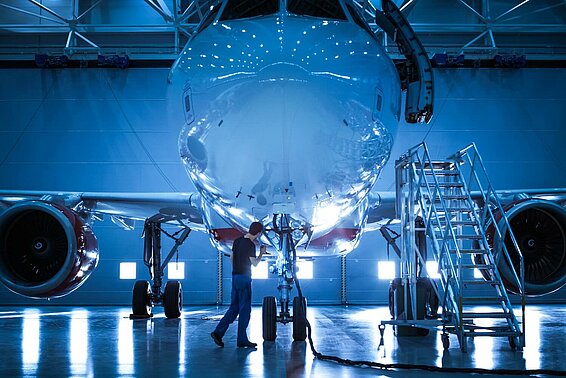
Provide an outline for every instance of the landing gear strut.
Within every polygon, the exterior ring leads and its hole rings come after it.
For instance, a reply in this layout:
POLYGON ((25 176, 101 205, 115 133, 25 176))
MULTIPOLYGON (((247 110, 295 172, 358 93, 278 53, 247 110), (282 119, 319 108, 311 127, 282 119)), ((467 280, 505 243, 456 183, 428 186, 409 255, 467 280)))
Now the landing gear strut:
POLYGON ((277 315, 277 306, 275 297, 265 297, 263 301, 262 311, 263 333, 263 337, 265 341, 273 341, 276 337, 276 323, 293 323, 293 339, 296 341, 304 341, 306 338, 306 299, 303 297, 302 306, 299 297, 295 297, 292 304, 293 312, 291 316, 290 307, 290 294, 296 279, 296 258, 295 244, 293 237, 293 232, 298 230, 305 232, 300 228, 292 228, 290 222, 288 214, 274 215, 273 222, 273 231, 275 231, 278 237, 278 249, 282 252, 279 256, 276 262, 276 268, 279 279, 278 286, 280 311, 277 315))
POLYGON ((182 289, 180 281, 168 281, 163 292, 162 291, 164 269, 187 238, 192 229, 181 224, 183 228, 174 234, 170 234, 161 228, 161 224, 169 220, 160 215, 147 219, 144 225, 144 264, 148 267, 151 279, 153 283, 146 281, 137 281, 134 286, 132 298, 132 310, 131 319, 140 318, 148 318, 153 316, 152 309, 154 305, 159 304, 164 306, 165 314, 167 318, 180 318, 182 307, 182 289), (162 262, 161 253, 161 232, 175 241, 175 244, 162 262))

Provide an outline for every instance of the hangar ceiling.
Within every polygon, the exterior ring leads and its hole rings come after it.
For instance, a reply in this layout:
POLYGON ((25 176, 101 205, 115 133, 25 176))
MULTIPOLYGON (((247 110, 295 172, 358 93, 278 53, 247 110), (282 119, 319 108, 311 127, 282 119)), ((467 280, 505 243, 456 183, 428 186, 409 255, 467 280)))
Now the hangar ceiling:
MULTIPOLYGON (((112 54, 127 55, 132 59, 155 60, 170 60, 176 57, 213 4, 220 1, 158 0, 0 0, 0 60, 33 60, 36 54, 66 55, 72 59, 81 60, 96 59, 98 54, 112 54)), ((395 0, 419 36, 429 54, 444 53, 455 55, 464 54, 467 59, 492 59, 496 54, 525 55, 528 60, 566 60, 566 0, 395 0)), ((380 1, 356 0, 357 4, 372 27, 380 34, 379 28, 375 24, 375 8, 381 9, 380 1)), ((400 57, 396 45, 383 36, 384 44, 392 57, 400 57)))

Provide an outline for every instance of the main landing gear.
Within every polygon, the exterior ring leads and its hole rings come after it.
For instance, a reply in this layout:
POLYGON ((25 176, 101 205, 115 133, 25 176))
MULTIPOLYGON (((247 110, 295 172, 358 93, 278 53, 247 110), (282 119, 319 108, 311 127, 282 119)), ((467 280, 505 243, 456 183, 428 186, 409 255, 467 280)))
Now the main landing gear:
POLYGON ((272 296, 264 297, 262 308, 262 323, 263 337, 265 341, 274 341, 276 337, 278 322, 284 324, 293 323, 293 341, 305 341, 307 334, 307 326, 306 319, 307 303, 305 298, 295 297, 292 302, 293 316, 290 312, 290 294, 296 279, 296 259, 295 243, 293 239, 293 231, 302 230, 291 227, 288 214, 281 215, 275 215, 273 221, 273 230, 278 236, 276 241, 281 252, 278 256, 276 263, 275 268, 279 277, 279 282, 278 287, 280 312, 277 314, 277 303, 276 298, 272 296))
POLYGON ((165 290, 162 292, 164 269, 186 239, 191 231, 191 229, 185 226, 174 234, 169 234, 161 228, 161 224, 165 221, 161 216, 158 216, 147 219, 144 225, 144 264, 148 267, 151 279, 153 283, 144 280, 136 281, 133 289, 132 302, 132 310, 131 319, 149 318, 153 316, 152 310, 154 306, 159 304, 163 305, 166 318, 179 318, 182 310, 182 289, 180 281, 168 281, 165 286, 165 290), (175 240, 175 244, 165 259, 161 259, 161 233, 175 240))

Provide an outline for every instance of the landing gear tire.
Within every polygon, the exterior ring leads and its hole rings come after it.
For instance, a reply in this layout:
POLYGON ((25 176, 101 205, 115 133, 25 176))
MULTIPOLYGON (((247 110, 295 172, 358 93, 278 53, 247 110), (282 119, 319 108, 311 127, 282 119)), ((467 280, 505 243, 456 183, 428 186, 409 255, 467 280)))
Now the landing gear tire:
POLYGON ((300 298, 296 296, 293 300, 293 337, 294 341, 305 341, 307 336, 306 327, 306 308, 307 310, 306 298, 303 298, 303 303, 301 306, 300 298))
POLYGON ((163 298, 164 311, 167 318, 179 318, 181 314, 182 308, 182 290, 181 285, 179 281, 168 281, 165 287, 163 298))
POLYGON ((441 335, 441 339, 443 346, 444 350, 448 350, 450 346, 450 342, 449 335, 447 334, 443 334, 441 335))
POLYGON ((276 337, 276 325, 277 309, 275 297, 271 296, 263 297, 262 312, 262 317, 263 339, 266 341, 274 341, 276 337))
POLYGON ((133 289, 132 302, 132 312, 134 316, 143 317, 152 317, 151 287, 148 281, 136 281, 133 289))

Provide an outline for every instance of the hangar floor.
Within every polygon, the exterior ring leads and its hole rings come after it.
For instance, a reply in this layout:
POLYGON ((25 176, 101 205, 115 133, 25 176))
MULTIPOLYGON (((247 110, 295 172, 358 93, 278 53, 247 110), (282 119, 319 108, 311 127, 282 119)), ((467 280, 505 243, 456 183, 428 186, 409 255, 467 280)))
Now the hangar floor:
MULTIPOLYGON (((278 336, 275 342, 261 343, 261 308, 254 307, 249 332, 250 340, 260 343, 257 350, 236 348, 236 325, 230 328, 224 339, 226 347, 218 348, 209 336, 226 307, 185 307, 182 319, 168 320, 160 311, 150 320, 128 320, 130 309, 125 307, 62 307, 54 306, 17 308, 4 306, 0 308, 0 377, 37 376, 125 376, 156 376, 231 377, 243 376, 266 377, 344 377, 377 376, 405 377, 410 376, 452 376, 456 375, 426 372, 416 370, 388 371, 357 367, 342 366, 332 362, 315 360, 306 342, 292 342, 292 325, 278 325, 278 336)), ((526 348, 521 352, 511 351, 506 339, 480 338, 470 342, 466 355, 460 352, 456 338, 452 334, 450 349, 444 353, 439 333, 433 332, 425 337, 396 338, 390 325, 386 329, 382 347, 380 341, 378 326, 380 320, 390 318, 386 306, 322 306, 309 308, 309 318, 313 326, 313 339, 319 352, 355 360, 369 360, 381 363, 402 363, 457 367, 475 367, 489 369, 548 369, 566 371, 565 348, 566 305, 533 305, 527 307, 526 348)))

